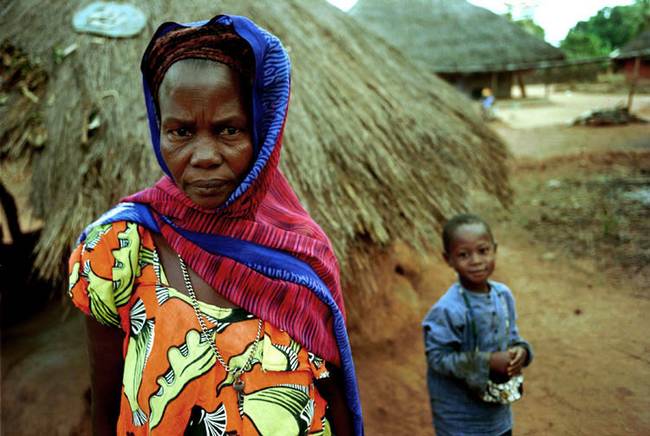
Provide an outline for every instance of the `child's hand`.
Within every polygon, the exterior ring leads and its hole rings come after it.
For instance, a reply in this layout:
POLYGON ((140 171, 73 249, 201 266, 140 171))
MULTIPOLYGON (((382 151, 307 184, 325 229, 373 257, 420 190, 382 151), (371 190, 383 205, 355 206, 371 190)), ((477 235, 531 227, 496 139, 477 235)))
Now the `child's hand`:
POLYGON ((520 374, 524 364, 527 358, 527 351, 524 347, 516 346, 509 349, 508 351, 510 358, 509 364, 507 368, 507 374, 511 377, 520 374))
POLYGON ((505 351, 501 352, 495 352, 491 353, 489 362, 490 372, 490 379, 498 383, 502 383, 508 380, 509 376, 508 369, 511 362, 511 355, 509 351, 505 351))

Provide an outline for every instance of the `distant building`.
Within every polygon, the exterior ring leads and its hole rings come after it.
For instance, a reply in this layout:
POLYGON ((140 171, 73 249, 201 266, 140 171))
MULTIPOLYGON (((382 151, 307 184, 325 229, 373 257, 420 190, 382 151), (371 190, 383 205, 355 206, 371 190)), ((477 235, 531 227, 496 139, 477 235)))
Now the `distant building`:
POLYGON ((647 30, 621 48, 612 52, 611 57, 619 70, 623 70, 628 82, 633 82, 637 78, 645 81, 650 80, 650 30, 647 30), (635 76, 635 69, 639 70, 635 76))
POLYGON ((528 33, 506 18, 462 0, 360 0, 351 10, 350 14, 390 43, 406 52, 411 58, 421 63, 468 95, 479 98, 484 87, 492 88, 496 98, 508 98, 513 84, 518 78, 523 88, 522 74, 549 63, 564 60, 564 54, 558 49, 528 33))

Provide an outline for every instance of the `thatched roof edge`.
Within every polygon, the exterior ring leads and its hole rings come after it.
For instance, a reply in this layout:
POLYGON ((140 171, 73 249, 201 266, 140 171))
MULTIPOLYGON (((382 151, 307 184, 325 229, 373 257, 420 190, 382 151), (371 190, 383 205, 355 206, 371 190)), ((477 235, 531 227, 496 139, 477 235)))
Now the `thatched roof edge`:
POLYGON ((650 56, 650 30, 646 30, 622 47, 611 54, 612 58, 620 60, 639 57, 645 57, 650 56))
POLYGON ((359 0, 348 13, 380 35, 390 43, 408 52, 412 58, 424 64, 434 73, 468 73, 529 70, 546 61, 556 61, 566 58, 561 50, 530 34, 505 18, 485 9, 471 4, 463 0, 411 0, 404 2, 393 0, 359 0))

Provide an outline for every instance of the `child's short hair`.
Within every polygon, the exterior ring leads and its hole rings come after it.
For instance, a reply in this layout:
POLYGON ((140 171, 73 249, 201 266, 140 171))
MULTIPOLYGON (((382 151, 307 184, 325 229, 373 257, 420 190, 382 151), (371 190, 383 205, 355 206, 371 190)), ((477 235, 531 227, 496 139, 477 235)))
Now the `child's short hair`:
POLYGON ((452 244, 455 232, 460 226, 471 224, 480 224, 484 226, 492 241, 494 242, 494 238, 490 227, 488 223, 478 215, 463 213, 454 216, 445 223, 442 232, 442 237, 444 252, 448 253, 452 244))

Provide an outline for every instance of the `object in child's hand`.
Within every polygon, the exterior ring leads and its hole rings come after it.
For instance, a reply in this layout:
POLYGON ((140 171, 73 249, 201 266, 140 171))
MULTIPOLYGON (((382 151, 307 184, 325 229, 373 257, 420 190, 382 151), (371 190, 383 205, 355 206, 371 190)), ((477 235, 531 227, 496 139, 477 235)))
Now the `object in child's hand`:
POLYGON ((497 384, 504 383, 508 382, 510 380, 510 376, 506 373, 499 372, 497 371, 491 370, 489 374, 489 380, 497 384))
POLYGON ((481 399, 486 402, 494 403, 507 404, 517 401, 523 396, 523 375, 516 375, 508 381, 504 383, 496 383, 490 380, 489 379, 485 391, 481 394, 481 399))
POLYGON ((490 380, 489 379, 485 390, 481 396, 481 399, 486 402, 505 404, 509 404, 518 400, 523 396, 523 375, 518 375, 513 377, 508 381, 504 383, 496 383, 490 380))

